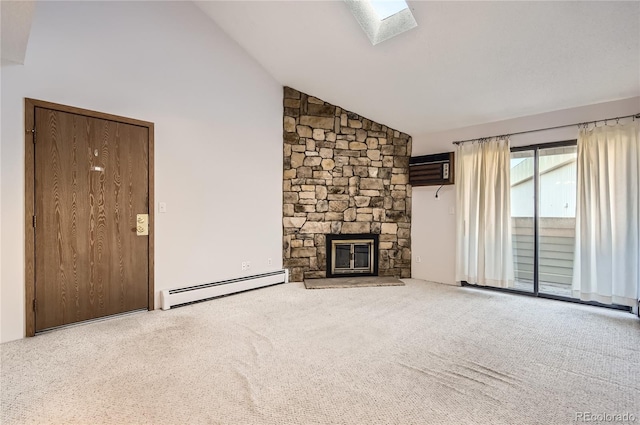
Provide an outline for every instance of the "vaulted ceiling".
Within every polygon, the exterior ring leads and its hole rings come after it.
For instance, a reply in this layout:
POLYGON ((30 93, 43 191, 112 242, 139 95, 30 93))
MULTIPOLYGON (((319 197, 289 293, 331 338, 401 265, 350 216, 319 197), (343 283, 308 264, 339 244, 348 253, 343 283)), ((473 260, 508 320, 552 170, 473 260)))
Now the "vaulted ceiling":
POLYGON ((24 62, 32 20, 35 8, 35 2, 31 0, 24 0, 20 1, 4 1, 0 2, 0 10, 1 20, 0 31, 1 45, 0 50, 2 63, 9 62, 21 64, 24 62))
POLYGON ((371 45, 344 1, 209 1, 196 4, 234 39, 280 83, 308 93, 415 136, 422 134, 636 96, 640 95, 640 2, 553 1, 549 2, 508 1, 456 2, 408 1, 419 27, 375 46, 371 45))
MULTIPOLYGON (((640 96, 640 1, 445 1, 407 1, 419 26, 375 46, 372 45, 344 1, 264 1, 207 1, 195 3, 280 83, 308 93, 415 136, 440 131, 625 98, 640 96)), ((33 1, 6 2, 2 1, 2 59, 20 63, 24 58, 33 10, 33 1)))

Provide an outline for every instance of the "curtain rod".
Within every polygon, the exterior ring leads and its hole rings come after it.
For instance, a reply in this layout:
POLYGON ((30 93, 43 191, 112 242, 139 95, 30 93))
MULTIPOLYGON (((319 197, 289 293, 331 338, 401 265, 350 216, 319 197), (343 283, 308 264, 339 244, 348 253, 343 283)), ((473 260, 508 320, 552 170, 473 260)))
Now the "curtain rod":
POLYGON ((613 120, 618 120, 632 117, 636 119, 640 119, 640 114, 632 114, 634 115, 629 115, 617 117, 598 120, 594 121, 590 121, 577 123, 544 128, 537 129, 505 134, 496 136, 476 138, 451 142, 455 145, 458 145, 464 143, 476 141, 498 137, 504 137, 537 132, 550 130, 569 127, 583 125, 591 123, 594 123, 594 125, 598 122, 604 121, 605 122, 613 120))

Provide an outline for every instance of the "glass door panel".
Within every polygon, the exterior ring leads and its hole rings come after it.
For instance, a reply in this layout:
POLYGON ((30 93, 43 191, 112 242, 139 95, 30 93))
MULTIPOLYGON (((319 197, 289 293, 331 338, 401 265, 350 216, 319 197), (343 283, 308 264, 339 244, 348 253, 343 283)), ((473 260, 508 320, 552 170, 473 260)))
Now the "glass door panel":
POLYGON ((577 152, 577 146, 560 147, 540 149, 538 154, 539 182, 539 223, 538 227, 539 241, 539 266, 538 289, 540 293, 566 297, 572 297, 572 284, 575 241, 576 183, 577 170, 576 166, 577 152))
POLYGON ((368 271, 370 267, 370 252, 371 246, 368 244, 354 244, 354 269, 364 269, 368 271))
POLYGON ((515 280, 513 289, 528 292, 535 292, 534 278, 535 254, 535 150, 525 150, 523 151, 515 151, 511 153, 511 214, 513 257, 515 280))
POLYGON ((351 262, 351 244, 340 244, 335 246, 335 254, 334 269, 351 269, 350 261, 351 262))

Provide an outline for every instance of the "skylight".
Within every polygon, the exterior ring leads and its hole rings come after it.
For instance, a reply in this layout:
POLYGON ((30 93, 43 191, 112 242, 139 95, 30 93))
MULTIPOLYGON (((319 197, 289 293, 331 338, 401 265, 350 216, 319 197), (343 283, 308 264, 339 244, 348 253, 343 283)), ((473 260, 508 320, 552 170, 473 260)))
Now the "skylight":
POLYGON ((380 20, 383 20, 403 10, 408 8, 407 3, 403 0, 369 0, 369 2, 373 8, 380 20))
POLYGON ((409 7, 405 0, 344 0, 372 44, 374 45, 398 35, 417 26, 417 24, 409 7))

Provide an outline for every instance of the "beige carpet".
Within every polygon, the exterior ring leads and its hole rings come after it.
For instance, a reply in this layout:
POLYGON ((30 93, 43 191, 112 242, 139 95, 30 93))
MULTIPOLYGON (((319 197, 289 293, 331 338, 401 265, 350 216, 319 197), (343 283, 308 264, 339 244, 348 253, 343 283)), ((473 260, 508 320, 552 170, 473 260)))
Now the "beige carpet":
POLYGON ((302 284, 280 285, 165 312, 142 313, 88 325, 84 325, 2 345, 1 424, 19 424, 491 424, 575 424, 576 412, 599 414, 633 413, 640 419, 640 322, 632 314, 547 300, 406 280, 407 286, 344 289, 332 291, 306 291, 302 284))
POLYGON ((307 289, 345 288, 376 286, 401 286, 405 285, 402 281, 394 277, 387 277, 377 276, 361 277, 322 278, 310 279, 305 279, 304 284, 307 289))

